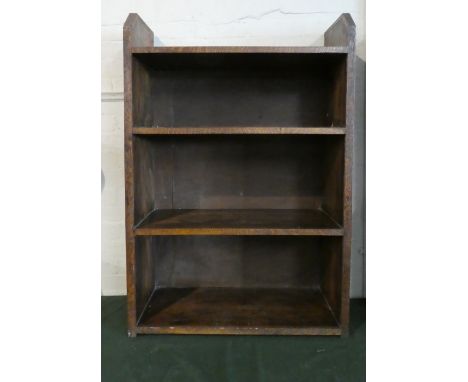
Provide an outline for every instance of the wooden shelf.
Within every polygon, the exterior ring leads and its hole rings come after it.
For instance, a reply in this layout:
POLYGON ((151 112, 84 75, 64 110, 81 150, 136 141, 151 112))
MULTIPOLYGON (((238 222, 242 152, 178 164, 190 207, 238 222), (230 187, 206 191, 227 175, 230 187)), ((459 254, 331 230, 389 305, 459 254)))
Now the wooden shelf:
POLYGON ((303 235, 326 236, 343 236, 343 229, 326 214, 320 210, 283 210, 279 209, 227 210, 216 210, 155 210, 135 228, 135 235, 140 236, 167 235, 303 235))
POLYGON ((299 46, 294 47, 288 46, 246 46, 242 47, 234 46, 180 46, 178 47, 133 47, 130 51, 134 54, 146 54, 169 53, 221 53, 302 53, 308 53, 327 54, 334 53, 343 54, 348 53, 349 50, 347 46, 299 46))
POLYGON ((323 335, 340 335, 341 331, 327 302, 320 291, 312 289, 226 288, 162 288, 154 291, 139 321, 137 328, 137 333, 222 334, 246 334, 323 335))
POLYGON ((215 134, 231 134, 235 135, 250 134, 254 135, 259 134, 284 135, 292 134, 297 135, 343 135, 346 133, 346 129, 342 127, 175 127, 133 127, 133 134, 138 135, 192 135, 215 134))

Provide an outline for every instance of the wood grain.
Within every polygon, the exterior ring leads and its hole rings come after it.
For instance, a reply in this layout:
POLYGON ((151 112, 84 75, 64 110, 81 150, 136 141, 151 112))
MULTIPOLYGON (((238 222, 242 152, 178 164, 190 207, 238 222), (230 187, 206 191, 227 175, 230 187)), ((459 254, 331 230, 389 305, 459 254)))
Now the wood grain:
POLYGON ((136 329, 136 333, 141 334, 172 334, 195 335, 267 335, 312 336, 342 336, 342 330, 338 327, 324 327, 318 326, 314 327, 296 328, 290 326, 284 327, 277 327, 273 328, 267 327, 240 327, 236 326, 230 327, 218 327, 210 325, 205 327, 201 326, 196 327, 191 325, 189 326, 184 326, 138 326, 136 329))
POLYGON ((328 306, 319 291, 303 289, 276 289, 220 288, 171 288, 169 289, 156 289, 146 311, 139 323, 140 328, 151 328, 151 332, 167 333, 236 334, 307 334, 311 329, 317 333, 321 329, 333 330, 337 333, 338 326, 328 306))
POLYGON ((347 336, 349 328, 349 305, 350 271, 351 244, 352 234, 352 173, 353 151, 354 118, 355 114, 355 73, 354 69, 355 61, 355 46, 356 26, 350 15, 347 13, 341 15, 324 34, 324 41, 326 46, 340 46, 347 45, 348 51, 346 62, 346 125, 347 133, 345 139, 344 168, 343 191, 343 216, 344 236, 342 242, 341 281, 341 306, 339 320, 343 331, 343 335, 347 336))
MULTIPOLYGON (((136 136, 135 143, 136 156, 141 159, 152 158, 144 161, 143 168, 135 173, 135 192, 147 201, 138 213, 139 220, 156 209, 319 209, 325 198, 327 178, 333 163, 327 159, 331 153, 340 153, 335 147, 343 145, 343 135, 326 135, 308 136, 306 139, 296 135, 247 135, 192 135, 162 136, 140 135, 136 136), (152 154, 139 153, 148 151, 152 154)), ((143 205, 143 200, 135 205, 143 205)), ((141 167, 136 163, 136 170, 141 167)))
POLYGON ((140 224, 135 228, 135 235, 259 235, 294 235, 339 236, 343 234, 342 228, 326 214, 319 210, 285 210, 281 209, 255 210, 204 210, 196 209, 194 210, 157 210, 152 213, 140 224))
POLYGON ((329 305, 333 314, 340 323, 341 311, 342 288, 345 287, 342 283, 342 261, 343 239, 338 237, 332 237, 325 241, 321 241, 320 254, 320 278, 320 290, 322 291, 324 298, 329 305))
POLYGON ((154 284, 157 288, 192 287, 260 288, 320 288, 323 258, 329 256, 334 237, 302 236, 248 236, 178 235, 176 236, 141 236, 136 240, 151 241, 153 262, 154 284))
POLYGON ((328 148, 324 165, 326 169, 325 174, 322 209, 336 222, 341 225, 343 224, 343 202, 344 166, 344 156, 345 144, 344 139, 336 144, 328 148))
POLYGON ((125 214, 126 236, 126 254, 128 317, 128 334, 132 337, 136 336, 136 328, 137 312, 136 308, 135 263, 135 240, 133 232, 134 220, 133 150, 133 136, 132 132, 133 122, 133 92, 132 88, 133 80, 133 70, 131 48, 145 46, 153 46, 154 36, 151 30, 137 14, 129 14, 123 28, 124 79, 124 120, 125 180, 125 214))
POLYGON ((352 158, 354 119, 354 70, 355 26, 350 14, 343 14, 324 34, 325 47, 153 47, 154 34, 137 14, 130 14, 124 26, 125 168, 128 322, 130 337, 141 333, 221 334, 347 335, 349 328, 349 294, 351 235, 352 158))
POLYGON ((133 127, 133 134, 138 135, 214 135, 220 134, 223 135, 241 135, 245 134, 276 135, 343 135, 347 132, 345 128, 333 127, 215 127, 202 127, 198 128, 194 127, 179 127, 175 128, 167 127, 133 127))
POLYGON ((335 53, 348 53, 348 47, 346 43, 342 46, 298 46, 294 47, 288 46, 235 46, 189 46, 167 47, 140 47, 132 48, 130 52, 137 54, 157 54, 161 53, 180 54, 188 53, 195 54, 199 54, 208 53, 212 54, 235 53, 241 53, 245 54, 254 53, 298 53, 326 54, 335 53))
POLYGON ((143 107, 135 108, 134 124, 140 127, 194 127, 203 128, 215 126, 220 127, 268 127, 273 126, 286 128, 293 127, 344 127, 344 115, 335 115, 336 112, 344 114, 345 106, 344 92, 340 98, 336 96, 336 81, 345 80, 339 77, 340 69, 346 61, 346 54, 299 54, 257 53, 253 54, 233 53, 200 54, 141 53, 132 55, 147 76, 147 81, 134 81, 135 91, 140 96, 134 98, 134 103, 143 107))
POLYGON ((135 268, 135 301, 136 317, 139 318, 143 313, 147 303, 154 289, 156 277, 156 269, 155 262, 156 258, 154 255, 154 244, 151 238, 148 241, 141 238, 135 238, 135 253, 136 253, 134 266, 135 268))
POLYGON ((337 47, 347 47, 348 53, 354 54, 355 40, 355 30, 356 26, 350 14, 348 13, 344 13, 330 26, 324 34, 324 43, 325 47, 331 49, 337 47))

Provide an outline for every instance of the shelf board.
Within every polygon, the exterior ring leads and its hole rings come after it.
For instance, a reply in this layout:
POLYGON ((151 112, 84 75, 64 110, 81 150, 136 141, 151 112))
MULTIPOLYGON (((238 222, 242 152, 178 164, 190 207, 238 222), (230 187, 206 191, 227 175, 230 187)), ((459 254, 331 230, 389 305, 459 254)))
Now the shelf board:
POLYGON ((138 135, 192 135, 215 134, 231 134, 235 135, 250 134, 254 135, 259 134, 284 135, 299 135, 303 134, 318 135, 344 135, 346 132, 346 128, 340 127, 174 127, 133 127, 133 134, 138 135))
POLYGON ((140 236, 173 235, 303 235, 326 236, 343 236, 343 228, 322 211, 317 209, 298 210, 274 209, 241 209, 219 210, 212 209, 200 210, 155 210, 140 223, 135 229, 135 235, 140 236))
POLYGON ((137 326, 137 333, 217 334, 316 335, 341 335, 341 330, 326 301, 320 291, 314 289, 260 288, 160 288, 155 290, 149 300, 137 326))
POLYGON ((288 46, 245 46, 241 47, 237 46, 176 46, 174 47, 134 47, 130 49, 131 53, 140 54, 174 53, 255 53, 326 53, 348 53, 348 46, 298 46, 294 47, 288 46))

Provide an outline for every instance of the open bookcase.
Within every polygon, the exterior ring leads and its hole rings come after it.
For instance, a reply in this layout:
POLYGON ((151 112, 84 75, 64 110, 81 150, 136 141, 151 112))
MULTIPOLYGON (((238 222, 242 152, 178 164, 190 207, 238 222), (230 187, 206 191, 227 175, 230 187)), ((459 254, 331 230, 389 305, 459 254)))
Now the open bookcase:
POLYGON ((347 335, 349 323, 349 274, 351 231, 351 182, 354 99, 354 60, 355 26, 349 14, 343 14, 324 34, 325 47, 154 47, 152 31, 137 14, 130 14, 124 26, 126 231, 127 255, 128 324, 130 337, 140 333, 216 334, 347 335))

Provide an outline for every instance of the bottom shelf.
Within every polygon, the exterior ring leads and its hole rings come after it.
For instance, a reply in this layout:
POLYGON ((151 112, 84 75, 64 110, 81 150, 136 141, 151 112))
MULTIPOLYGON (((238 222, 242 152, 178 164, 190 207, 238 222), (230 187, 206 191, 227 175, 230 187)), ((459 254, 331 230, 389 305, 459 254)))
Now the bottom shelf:
POLYGON ((300 335, 341 335, 341 330, 320 290, 304 289, 201 288, 162 288, 155 290, 149 301, 137 327, 137 333, 212 334, 273 334, 300 335))

